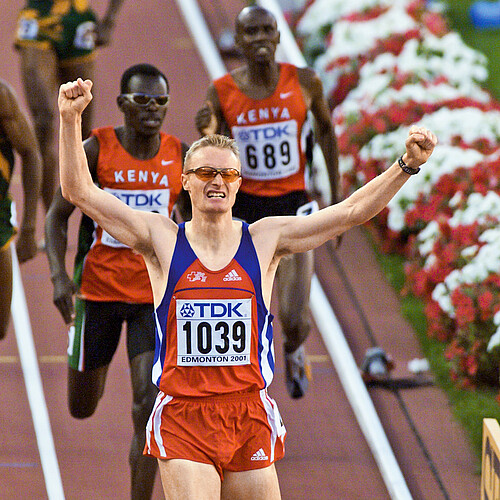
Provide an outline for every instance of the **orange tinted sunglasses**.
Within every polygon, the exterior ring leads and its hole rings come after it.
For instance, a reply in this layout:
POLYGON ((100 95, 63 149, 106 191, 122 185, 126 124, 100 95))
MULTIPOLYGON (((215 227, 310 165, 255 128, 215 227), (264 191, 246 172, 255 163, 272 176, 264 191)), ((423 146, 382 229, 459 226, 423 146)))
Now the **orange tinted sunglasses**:
POLYGON ((206 166, 205 166, 194 169, 186 170, 185 174, 194 173, 200 180, 205 181, 209 181, 214 179, 216 175, 220 174, 223 180, 231 183, 237 180, 242 174, 236 169, 232 168, 217 168, 206 166))

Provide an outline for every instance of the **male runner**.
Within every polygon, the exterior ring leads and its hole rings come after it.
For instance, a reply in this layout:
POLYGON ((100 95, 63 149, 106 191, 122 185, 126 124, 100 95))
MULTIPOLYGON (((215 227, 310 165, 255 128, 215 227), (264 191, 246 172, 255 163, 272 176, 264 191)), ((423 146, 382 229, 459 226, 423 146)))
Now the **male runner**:
POLYGON ((0 340, 5 337, 9 323, 12 293, 12 265, 10 244, 17 233, 14 203, 9 193, 15 162, 15 151, 20 155, 22 162, 22 180, 24 199, 23 215, 16 246, 19 261, 23 262, 34 257, 37 251, 35 237, 37 206, 37 201, 40 193, 41 177, 41 157, 34 133, 25 114, 21 109, 14 91, 6 81, 0 79, 0 340))
MULTIPOLYGON (((25 90, 25 94, 33 119, 36 136, 40 145, 43 160, 42 199, 47 211, 57 186, 57 169, 55 143, 56 139, 54 120, 56 113, 56 104, 53 97, 55 91, 61 83, 83 76, 87 78, 94 78, 95 47, 108 45, 117 14, 124 0, 110 0, 104 16, 100 22, 90 7, 88 0, 26 0, 26 4, 19 14, 15 38, 15 47, 20 52, 22 78, 25 90)), ((83 137, 86 138, 90 132, 93 112, 91 105, 83 116, 83 137)))
POLYGON ((153 290, 157 341, 152 377, 160 390, 147 427, 148 432, 146 452, 158 458, 164 491, 169 499, 261 498, 280 499, 280 492, 274 462, 282 456, 285 431, 276 404, 266 393, 273 376, 272 316, 268 313, 276 268, 284 256, 313 249, 356 225, 363 224, 382 210, 396 193, 429 157, 436 143, 436 136, 426 129, 413 126, 406 141, 406 151, 397 162, 346 200, 305 217, 268 217, 249 225, 232 218, 232 208, 241 180, 241 166, 237 148, 233 140, 221 135, 210 135, 195 142, 186 154, 182 182, 191 199, 193 219, 180 225, 160 214, 135 210, 95 185, 89 173, 85 154, 80 141, 80 116, 91 97, 92 82, 79 79, 61 86, 59 97, 60 121, 60 172, 62 193, 115 238, 134 249, 144 257, 153 290))
MULTIPOLYGON (((145 499, 151 497, 157 462, 142 455, 146 425, 157 391, 150 378, 155 346, 153 316, 153 297, 146 268, 141 256, 115 239, 86 216, 82 218, 75 269, 75 284, 68 277, 65 265, 68 220, 75 207, 63 198, 58 189, 46 218, 46 244, 54 290, 54 301, 66 323, 70 325, 69 339, 68 398, 70 413, 77 418, 86 418, 93 414, 102 395, 109 365, 118 345, 123 322, 127 324, 127 347, 130 363, 133 398, 132 413, 134 432, 130 453, 132 499, 145 499), (76 289, 78 293, 74 308, 73 295, 76 289)), ((121 92, 116 101, 124 116, 124 126, 97 128, 83 144, 93 178, 100 187, 136 209, 157 212, 169 217, 181 190, 181 177, 183 157, 187 147, 176 138, 160 131, 168 108, 169 90, 167 78, 156 68, 147 64, 139 64, 126 69, 121 80, 121 92)))
MULTIPOLYGON (((307 115, 310 110, 316 122, 314 138, 321 147, 329 173, 332 203, 337 203, 338 162, 336 140, 328 106, 323 95, 322 83, 312 68, 298 68, 290 64, 275 62, 275 53, 280 37, 275 18, 268 10, 254 5, 243 9, 237 17, 235 40, 245 62, 243 66, 216 80, 209 87, 205 104, 196 116, 196 125, 201 134, 226 133, 235 138, 241 152, 243 182, 233 209, 233 215, 251 224, 264 216, 291 215, 310 212, 313 205, 306 190, 308 126, 307 115)), ((313 273, 313 253, 296 254, 281 262, 276 278, 280 320, 283 328, 287 388, 292 398, 301 398, 307 390, 310 368, 306 361, 304 343, 310 331, 309 299, 311 278, 313 273)))

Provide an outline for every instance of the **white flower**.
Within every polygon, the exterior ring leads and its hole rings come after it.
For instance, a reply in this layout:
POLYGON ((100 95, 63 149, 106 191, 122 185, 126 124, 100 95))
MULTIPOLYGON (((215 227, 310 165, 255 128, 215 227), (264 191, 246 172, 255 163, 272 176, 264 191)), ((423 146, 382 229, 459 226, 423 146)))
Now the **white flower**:
MULTIPOLYGON (((487 218, 494 218, 500 221, 500 197, 494 191, 490 191, 484 196, 479 193, 473 193, 467 197, 464 209, 455 210, 448 221, 450 227, 466 226, 477 222, 480 224, 484 224, 487 218)), ((422 257, 429 255, 432 251, 433 246, 435 242, 441 235, 437 221, 431 221, 427 225, 417 236, 416 240, 419 253, 422 257)), ((477 246, 472 246, 463 250, 461 254, 464 258, 468 259, 476 254, 477 246)), ((463 198, 463 193, 457 192, 454 199, 463 198)))
POLYGON ((486 57, 481 53, 467 46, 462 40, 458 33, 450 33, 442 37, 438 37, 426 32, 423 40, 411 39, 406 42, 401 53, 397 56, 389 53, 382 54, 373 61, 364 65, 360 72, 361 77, 371 78, 374 74, 387 73, 399 73, 415 75, 422 79, 431 80, 439 75, 446 76, 448 81, 455 84, 465 80, 479 82, 485 81, 488 76, 486 57))
POLYGON ((452 304, 450 293, 447 288, 445 283, 438 283, 433 290, 432 295, 433 300, 437 302, 442 310, 451 318, 455 318, 455 310, 452 304))
MULTIPOLYGON (((487 351, 490 352, 496 347, 500 345, 500 329, 498 328, 497 329, 490 339, 487 346, 487 351)), ((500 320, 498 320, 499 322, 493 322, 498 326, 500 325, 500 320)), ((497 317, 498 313, 495 315, 494 319, 497 317)))
MULTIPOLYGON (((485 159, 484 155, 472 149, 464 149, 456 147, 438 144, 429 160, 423 167, 421 172, 402 187, 389 203, 388 226, 395 231, 402 231, 404 228, 404 215, 405 211, 413 208, 415 202, 420 194, 427 195, 430 193, 432 187, 443 174, 452 172, 460 167, 469 169, 485 159)), ((397 152, 393 157, 394 158, 398 156, 397 152)), ((398 144, 404 144, 404 140, 398 144)))
POLYGON ((493 143, 500 142, 500 111, 488 111, 486 112, 474 107, 452 109, 448 108, 442 108, 435 112, 424 116, 416 125, 428 128, 434 132, 439 138, 439 143, 450 143, 453 138, 459 136, 467 143, 471 144, 480 139, 485 139, 493 143))
POLYGON ((455 289, 464 284, 482 283, 490 274, 500 274, 500 226, 486 231, 480 235, 479 241, 487 243, 479 249, 471 261, 462 268, 452 271, 445 279, 443 283, 439 283, 434 289, 432 293, 432 298, 437 301, 443 311, 454 319, 456 312, 451 302, 451 295, 455 289))
POLYGON ((343 0, 317 0, 310 5, 300 20, 297 27, 298 33, 303 36, 307 36, 315 33, 324 27, 332 24, 342 18, 354 13, 367 11, 375 7, 389 7, 397 3, 404 5, 409 4, 408 0, 351 0, 347 1, 343 0))
POLYGON ((354 160, 352 156, 343 155, 339 155, 338 164, 339 174, 341 175, 345 173, 348 173, 353 171, 355 167, 354 162, 354 160))
POLYGON ((360 119, 360 110, 370 113, 375 113, 380 109, 399 104, 403 105, 408 102, 427 104, 432 104, 456 100, 462 98, 469 98, 478 102, 487 103, 491 101, 491 97, 489 93, 480 88, 477 84, 464 82, 458 88, 448 83, 432 84, 425 85, 423 82, 405 85, 400 89, 395 89, 389 86, 391 78, 389 75, 379 75, 371 79, 364 79, 359 82, 358 86, 349 93, 342 103, 334 109, 333 116, 338 134, 343 133, 349 123, 354 123, 360 119))
MULTIPOLYGON (((440 236, 439 225, 436 221, 430 221, 423 230, 418 233, 417 238, 417 244, 420 256, 426 256, 431 254, 432 249, 436 239, 440 236)), ((427 260, 426 265, 427 267, 433 264, 427 260)))
POLYGON ((487 351, 490 352, 496 347, 500 346, 500 311, 499 311, 494 315, 493 319, 493 323, 497 326, 497 329, 490 339, 487 347, 487 351))
POLYGON ((483 224, 488 217, 493 217, 500 220, 500 197, 494 191, 490 191, 485 195, 478 193, 472 193, 467 200, 467 206, 462 210, 456 210, 449 221, 450 227, 457 227, 461 225, 470 225, 477 221, 479 224, 483 224))
POLYGON ((386 39, 395 34, 403 34, 410 30, 420 28, 416 21, 408 15, 404 7, 396 4, 385 13, 371 20, 358 22, 339 21, 332 26, 331 33, 331 43, 324 54, 319 57, 316 62, 316 68, 324 68, 337 59, 346 57, 354 58, 367 53, 376 46, 376 41, 386 39))
POLYGON ((464 195, 461 191, 457 191, 450 200, 449 203, 450 207, 455 207, 459 205, 462 201, 464 197, 464 195))

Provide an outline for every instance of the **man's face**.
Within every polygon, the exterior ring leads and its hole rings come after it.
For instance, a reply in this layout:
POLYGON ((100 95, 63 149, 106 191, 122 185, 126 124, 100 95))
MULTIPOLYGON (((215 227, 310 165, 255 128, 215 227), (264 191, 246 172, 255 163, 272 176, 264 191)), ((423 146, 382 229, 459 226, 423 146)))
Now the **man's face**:
POLYGON ((274 61, 275 53, 280 37, 276 22, 273 16, 265 11, 248 9, 243 10, 238 17, 236 25, 236 35, 235 40, 243 55, 247 60, 264 63, 274 61))
POLYGON ((167 112, 168 104, 161 105, 161 101, 168 95, 167 84, 163 78, 145 75, 135 75, 129 80, 127 96, 120 95, 117 102, 124 115, 126 125, 135 130, 138 135, 153 135, 159 133, 167 112), (134 98, 134 94, 140 94, 142 99, 149 102, 142 104, 135 102, 134 98), (144 95, 149 96, 161 96, 156 99, 152 98, 148 100, 144 95))
POLYGON ((231 168, 241 172, 241 168, 240 163, 236 156, 229 150, 211 146, 200 149, 193 154, 184 168, 184 172, 182 176, 183 186, 185 190, 189 192, 194 210, 210 213, 225 213, 231 209, 235 201, 235 197, 241 182, 241 177, 232 182, 224 180, 220 174, 215 175, 211 180, 200 180, 195 173, 185 173, 189 170, 195 170, 200 167, 212 167, 216 169, 222 169, 231 168))

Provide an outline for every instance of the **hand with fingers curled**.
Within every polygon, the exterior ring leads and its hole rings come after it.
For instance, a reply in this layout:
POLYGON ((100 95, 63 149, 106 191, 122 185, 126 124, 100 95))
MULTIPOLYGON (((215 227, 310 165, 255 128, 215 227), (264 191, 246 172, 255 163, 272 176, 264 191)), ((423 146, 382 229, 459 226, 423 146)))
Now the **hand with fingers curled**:
POLYGON ((60 85, 58 100, 59 111, 62 118, 70 118, 76 116, 80 116, 93 98, 91 91, 93 84, 92 80, 85 80, 78 78, 77 80, 60 85))
POLYGON ((432 153, 437 143, 437 138, 435 134, 424 127, 412 126, 409 131, 408 136, 405 142, 406 151, 399 160, 400 166, 406 171, 402 166, 406 167, 411 171, 417 171, 420 166, 426 162, 432 153))
POLYGON ((74 297, 77 291, 77 286, 69 277, 66 273, 62 273, 52 279, 54 286, 53 301, 61 314, 66 324, 71 324, 74 320, 75 315, 74 302, 74 297))
POLYGON ((217 132, 217 120, 213 111, 212 105, 210 101, 206 101, 204 105, 199 109, 195 116, 195 124, 197 128, 201 135, 209 135, 213 134, 217 132))

